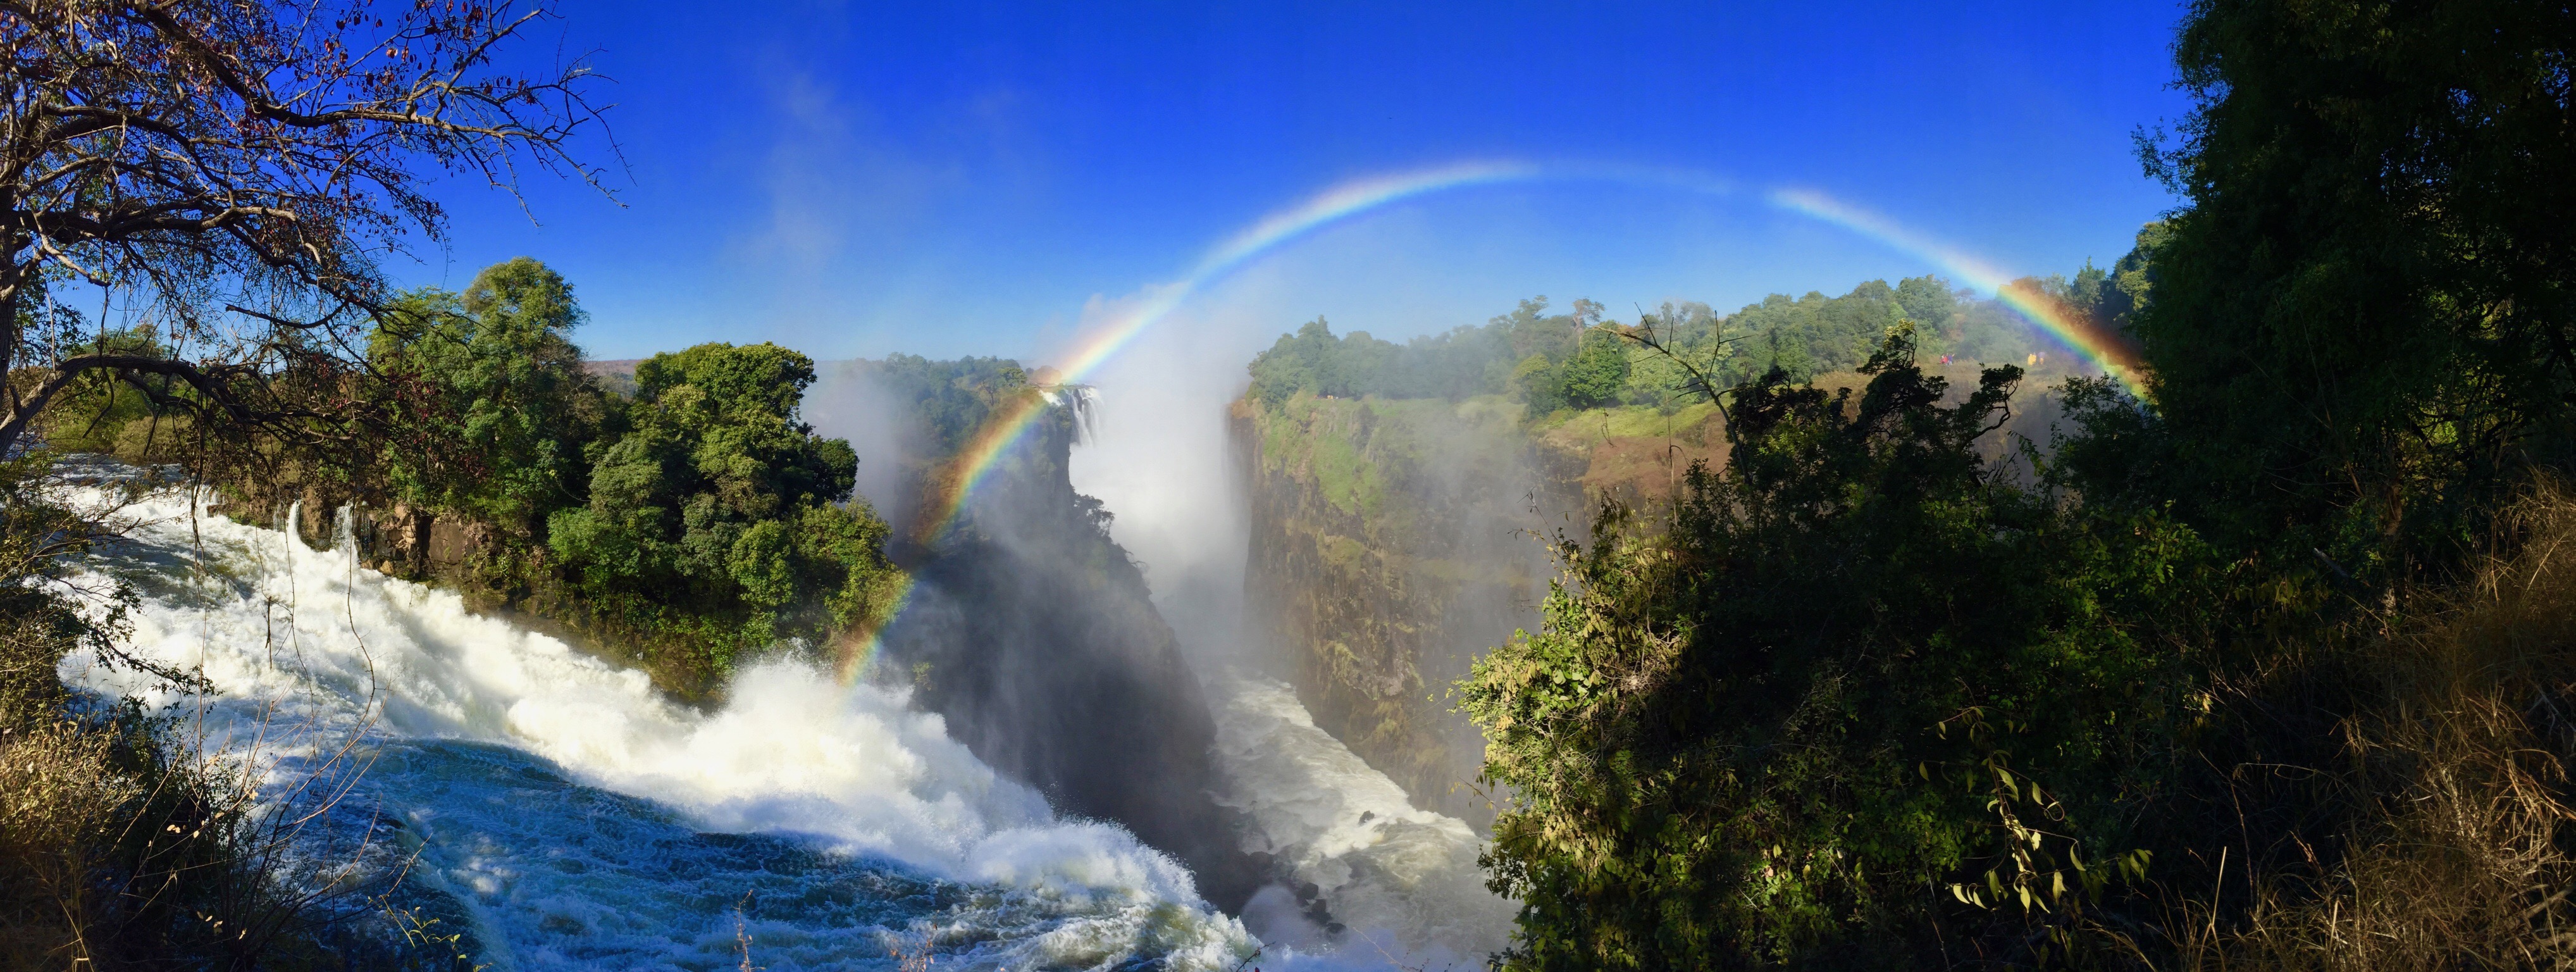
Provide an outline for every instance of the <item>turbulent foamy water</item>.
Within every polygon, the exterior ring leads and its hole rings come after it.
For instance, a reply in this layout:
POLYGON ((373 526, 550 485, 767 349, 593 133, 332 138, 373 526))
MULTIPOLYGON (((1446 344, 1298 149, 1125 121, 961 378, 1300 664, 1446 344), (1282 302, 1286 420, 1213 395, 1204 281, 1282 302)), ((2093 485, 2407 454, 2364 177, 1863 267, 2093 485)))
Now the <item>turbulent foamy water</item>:
POLYGON ((346 554, 308 549, 286 532, 249 527, 194 509, 175 491, 128 508, 129 540, 99 557, 99 574, 129 580, 142 595, 128 649, 140 657, 204 673, 216 694, 175 697, 132 674, 74 657, 63 668, 69 682, 187 712, 207 743, 263 766, 274 792, 319 772, 351 788, 326 814, 341 833, 390 830, 394 840, 367 858, 380 880, 402 868, 401 896, 460 931, 475 961, 500 969, 706 969, 735 967, 748 940, 753 963, 776 970, 892 967, 890 952, 932 943, 940 967, 969 969, 1274 968, 1418 965, 1477 955, 1502 943, 1507 910, 1475 883, 1474 836, 1455 820, 1411 809, 1400 791, 1315 727, 1283 685, 1234 677, 1216 685, 1228 801, 1252 822, 1243 839, 1322 892, 1337 930, 1307 920, 1285 888, 1268 891, 1247 912, 1275 941, 1267 945, 1198 898, 1188 871, 1113 825, 1057 818, 1035 792, 993 773, 896 688, 842 686, 807 666, 776 661, 742 671, 725 708, 706 714, 662 700, 642 675, 576 652, 556 639, 467 611, 457 596, 360 568, 346 554))
MULTIPOLYGON (((138 656, 202 671, 218 691, 202 720, 209 744, 261 755, 281 778, 315 765, 355 732, 370 763, 332 814, 353 819, 382 814, 418 852, 405 885, 461 918, 476 959, 498 968, 705 969, 737 964, 740 932, 751 936, 755 964, 784 970, 888 965, 890 948, 934 939, 942 968, 1115 968, 1145 959, 1193 969, 1230 968, 1258 947, 1237 922, 1199 902, 1187 871, 1113 826, 1056 819, 1036 793, 995 775, 898 692, 866 685, 844 689, 814 669, 779 662, 743 671, 726 708, 707 715, 664 702, 641 675, 572 651, 560 641, 468 612, 457 596, 357 568, 344 554, 308 550, 284 533, 197 515, 176 495, 161 495, 128 511, 140 524, 104 564, 143 591, 130 646, 138 656)), ((187 710, 196 700, 158 697, 132 675, 73 660, 66 677, 107 693, 134 693, 187 710)))
POLYGON ((1402 789, 1316 725, 1287 685, 1257 676, 1229 675, 1212 684, 1218 724, 1217 752, 1229 786, 1220 799, 1252 819, 1246 848, 1274 856, 1299 883, 1311 884, 1327 905, 1328 925, 1301 913, 1286 888, 1268 889, 1245 909, 1245 919, 1274 944, 1301 948, 1332 947, 1343 960, 1403 956, 1406 966, 1477 965, 1482 956, 1505 945, 1511 926, 1512 906, 1486 888, 1476 861, 1482 842, 1461 820, 1413 807, 1402 789), (1343 935, 1330 934, 1330 923, 1345 926, 1343 935))

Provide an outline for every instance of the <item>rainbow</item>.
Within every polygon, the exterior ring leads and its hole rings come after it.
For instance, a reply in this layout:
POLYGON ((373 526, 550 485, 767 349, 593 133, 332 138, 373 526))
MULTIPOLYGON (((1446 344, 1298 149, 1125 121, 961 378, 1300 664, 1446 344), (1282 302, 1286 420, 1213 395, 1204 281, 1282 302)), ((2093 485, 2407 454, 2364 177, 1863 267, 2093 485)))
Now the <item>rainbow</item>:
POLYGON ((1901 226, 1876 214, 1809 189, 1777 189, 1767 195, 1773 205, 1856 233, 1931 262, 1973 288, 1993 291, 2000 301, 2089 356, 2141 401, 2149 397, 2136 349, 2125 336, 2071 309, 2044 293, 2017 283, 2015 278, 1992 264, 1901 226))
MULTIPOLYGON (((1470 162, 1352 180, 1328 188, 1296 206, 1270 214, 1212 248, 1181 281, 1150 287, 1139 299, 1113 311, 1076 338, 1022 393, 1000 405, 954 457, 937 472, 906 538, 915 545, 929 546, 957 519, 971 495, 1033 423, 1077 389, 1084 377, 1185 303, 1258 258, 1328 226, 1422 196, 1469 187, 1542 181, 1611 182, 1722 196, 1734 193, 1734 184, 1707 174, 1682 170, 1611 166, 1543 166, 1517 162, 1470 162)), ((2096 359, 2142 399, 2134 353, 2120 336, 2081 318, 2041 294, 2013 285, 2012 277, 1978 259, 1873 214, 1811 190, 1785 189, 1767 194, 1771 205, 1849 230, 1925 260, 1976 287, 1994 291, 2000 300, 2096 359)), ((912 582, 906 578, 891 610, 877 623, 864 625, 845 640, 838 672, 845 683, 856 679, 880 644, 882 630, 907 604, 912 582)))
MULTIPOLYGON (((1266 217, 1209 251, 1187 277, 1176 283, 1154 286, 1142 299, 1117 310, 1079 336, 1033 386, 999 406, 953 458, 936 473, 907 540, 927 547, 956 520, 972 493, 1036 420, 1061 401, 1060 394, 1196 295, 1262 255, 1331 224, 1416 197, 1462 187, 1534 180, 1542 173, 1536 167, 1517 163, 1465 163, 1418 171, 1350 180, 1328 189, 1297 206, 1266 217)), ((854 681, 881 644, 883 630, 908 602, 912 582, 906 577, 892 607, 875 623, 863 625, 845 637, 837 671, 844 684, 854 681)))
POLYGON ((1542 174, 1536 167, 1509 163, 1470 163, 1396 175, 1358 179, 1330 188, 1296 207, 1270 215, 1212 249, 1183 281, 1155 287, 1134 305, 1116 311, 1083 334, 1055 360, 1052 379, 992 415, 954 460, 912 533, 914 541, 927 544, 955 520, 967 498, 1032 422, 1058 401, 1051 388, 1075 384, 1193 296, 1219 282, 1259 256, 1331 224, 1399 202, 1435 192, 1469 186, 1533 180, 1542 174))

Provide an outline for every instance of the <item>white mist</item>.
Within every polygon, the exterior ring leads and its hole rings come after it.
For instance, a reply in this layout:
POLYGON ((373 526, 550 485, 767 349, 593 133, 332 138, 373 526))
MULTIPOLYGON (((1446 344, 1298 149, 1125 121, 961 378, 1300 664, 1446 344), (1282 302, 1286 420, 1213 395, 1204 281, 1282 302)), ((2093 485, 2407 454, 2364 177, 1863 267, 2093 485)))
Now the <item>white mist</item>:
POLYGON ((1267 943, 1294 945, 1300 961, 1320 967, 1473 966, 1508 943, 1513 907, 1483 886, 1477 835, 1460 820, 1414 807, 1402 789, 1316 725, 1288 686, 1264 674, 1275 660, 1257 657, 1242 625, 1249 528, 1239 456, 1228 435, 1228 406, 1246 388, 1246 363, 1276 337, 1275 320, 1219 310, 1163 321, 1089 378, 1099 391, 1095 434, 1074 450, 1070 472, 1076 489, 1100 499, 1115 516, 1111 535, 1144 565, 1157 608, 1172 625, 1205 684, 1217 719, 1219 767, 1230 788, 1219 800, 1247 814, 1246 850, 1274 855, 1296 883, 1314 885, 1344 935, 1331 936, 1307 919, 1286 887, 1267 889, 1244 910, 1246 927, 1267 943))

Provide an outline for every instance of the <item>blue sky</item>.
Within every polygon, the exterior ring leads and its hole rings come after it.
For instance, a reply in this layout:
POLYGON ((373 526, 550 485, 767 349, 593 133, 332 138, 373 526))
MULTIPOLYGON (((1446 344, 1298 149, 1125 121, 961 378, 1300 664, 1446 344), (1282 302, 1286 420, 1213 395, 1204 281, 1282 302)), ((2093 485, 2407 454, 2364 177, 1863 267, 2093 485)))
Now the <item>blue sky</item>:
POLYGON ((526 53, 593 50, 623 161, 609 173, 617 204, 570 183, 531 182, 530 213, 461 179, 448 186, 451 240, 392 270, 405 282, 461 287, 482 264, 524 253, 571 277, 593 319, 578 338, 596 357, 631 357, 708 340, 776 340, 821 356, 1004 354, 1040 361, 1081 327, 1085 307, 1183 277, 1209 249, 1259 219, 1346 180, 1474 160, 1689 170, 1738 187, 1731 195, 1582 180, 1465 188, 1410 200, 1297 239, 1203 296, 1239 327, 1282 331, 1313 317, 1395 338, 1481 321, 1528 295, 1596 298, 1618 311, 1675 298, 1719 306, 1934 270, 1921 258, 1762 204, 1763 190, 1795 186, 1825 192, 2020 273, 2062 272, 2119 257, 2137 226, 2175 204, 2135 161, 2131 133, 2179 118, 2187 105, 2168 85, 2173 3, 1822 4, 1199 4, 1057 5, 781 2, 719 5, 568 0, 526 53))

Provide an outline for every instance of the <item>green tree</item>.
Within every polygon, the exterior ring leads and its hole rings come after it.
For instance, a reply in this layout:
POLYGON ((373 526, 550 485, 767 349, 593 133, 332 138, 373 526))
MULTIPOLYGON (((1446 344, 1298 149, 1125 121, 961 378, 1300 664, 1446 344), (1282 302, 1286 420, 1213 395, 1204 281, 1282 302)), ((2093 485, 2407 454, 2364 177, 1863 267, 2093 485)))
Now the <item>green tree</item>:
POLYGON ((1255 398, 1275 407, 1301 389, 1320 389, 1318 377, 1331 350, 1331 339, 1328 327, 1322 319, 1304 324, 1295 335, 1283 335, 1272 348, 1257 355, 1249 367, 1253 379, 1250 394, 1255 398))
POLYGON ((1915 322, 1922 333, 1935 336, 1947 334, 1951 320, 1958 310, 1959 296, 1951 290, 1947 283, 1936 277, 1927 275, 1899 280, 1894 296, 1904 317, 1915 322))
POLYGON ((2157 411, 2181 449, 2165 490, 2226 543, 2269 546, 2291 555, 2319 548, 2361 574, 2405 575, 2409 562, 2438 549, 2458 550, 2522 463, 2567 464, 2576 361, 2576 186, 2567 63, 2576 28, 2562 5, 2536 2, 2300 3, 2205 0, 2192 6, 2175 48, 2184 86, 2197 101, 2176 142, 2149 162, 2191 204, 2174 215, 2155 257, 2155 298, 2131 322, 2153 374, 2157 411))
POLYGON ((1615 402, 1630 372, 1629 347, 1613 332, 1589 327, 1578 351, 1563 364, 1558 382, 1562 397, 1567 405, 1580 409, 1592 408, 1615 402))
POLYGON ((1533 353, 1517 363, 1510 373, 1511 387, 1526 405, 1528 414, 1534 418, 1544 416, 1565 405, 1562 367, 1542 354, 1533 353))
POLYGON ((2021 319, 1988 302, 1967 302, 1935 276, 1903 279, 1893 288, 1883 281, 1865 281, 1838 298, 1814 291, 1795 299, 1779 293, 1741 309, 1727 320, 1727 332, 1747 339, 1747 353, 1734 362, 1728 381, 1748 381, 1774 365, 1786 370, 1793 379, 1806 380, 1818 374, 1853 370, 1875 350, 1887 327, 1901 320, 1913 320, 1925 353, 1969 350, 1978 360, 2018 362, 2030 335, 2021 319))
POLYGON ((391 407, 406 420, 387 461, 387 475, 400 496, 431 509, 463 514, 526 534, 542 526, 553 509, 581 504, 588 473, 581 446, 596 436, 608 415, 608 401, 581 368, 581 353, 568 336, 584 319, 569 283, 537 260, 521 257, 482 270, 462 295, 431 289, 406 293, 386 314, 370 342, 369 361, 386 378, 391 407))
POLYGON ((1858 397, 1793 385, 1780 369, 1730 392, 1732 455, 1723 472, 1694 468, 1668 531, 1649 532, 1614 506, 1596 527, 1593 546, 1565 545, 1566 572, 1544 604, 1544 629, 1493 651, 1461 685, 1464 708, 1488 730, 1487 776, 1514 792, 1486 860, 1496 888, 1522 902, 1521 935, 1504 965, 1520 969, 1730 968, 1802 963, 1841 968, 1898 966, 1939 953, 1939 925, 1957 940, 2033 941, 2101 888, 2124 837, 2107 805, 2124 755, 2155 733, 2162 715, 2130 693, 2164 662, 2107 618, 2171 587, 2190 535, 2151 517, 2096 522, 2075 516, 2054 497, 2018 487, 1981 459, 1974 442, 1998 422, 2020 370, 1996 367, 1962 400, 1914 365, 1911 333, 1899 328, 1862 368, 1871 380, 1858 397))
POLYGON ((629 413, 632 429, 613 441, 594 444, 588 503, 552 514, 549 541, 596 605, 634 628, 687 639, 716 673, 726 670, 740 651, 765 648, 785 637, 817 641, 863 621, 889 603, 884 590, 893 575, 881 552, 887 528, 864 504, 842 505, 851 498, 858 459, 845 441, 818 437, 798 418, 802 395, 815 376, 810 358, 771 344, 740 346, 718 343, 655 356, 637 366, 638 395, 629 413))
POLYGON ((2148 301, 2152 288, 2151 269, 2155 253, 2170 236, 2170 224, 2160 220, 2144 225, 2138 232, 2132 249, 2109 269, 2109 289, 2099 310, 2101 319, 2122 332, 2129 331, 2133 315, 2148 301))

